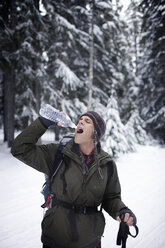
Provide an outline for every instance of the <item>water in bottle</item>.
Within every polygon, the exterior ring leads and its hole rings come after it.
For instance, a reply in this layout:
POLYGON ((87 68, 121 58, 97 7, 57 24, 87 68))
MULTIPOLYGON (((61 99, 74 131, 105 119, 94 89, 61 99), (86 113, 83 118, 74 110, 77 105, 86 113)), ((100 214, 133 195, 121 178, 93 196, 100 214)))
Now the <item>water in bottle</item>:
POLYGON ((45 106, 41 108, 39 114, 43 117, 52 121, 56 123, 57 122, 61 122, 61 123, 63 127, 67 127, 76 128, 76 125, 71 121, 70 117, 65 114, 66 113, 61 112, 50 105, 48 104, 45 105, 45 106))

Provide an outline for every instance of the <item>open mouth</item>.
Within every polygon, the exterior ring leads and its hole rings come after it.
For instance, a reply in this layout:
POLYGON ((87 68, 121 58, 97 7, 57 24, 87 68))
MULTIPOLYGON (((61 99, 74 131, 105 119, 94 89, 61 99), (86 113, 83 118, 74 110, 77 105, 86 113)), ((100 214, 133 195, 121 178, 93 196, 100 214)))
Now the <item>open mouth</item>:
POLYGON ((83 129, 81 128, 80 127, 77 131, 77 133, 81 134, 82 132, 83 134, 83 129))

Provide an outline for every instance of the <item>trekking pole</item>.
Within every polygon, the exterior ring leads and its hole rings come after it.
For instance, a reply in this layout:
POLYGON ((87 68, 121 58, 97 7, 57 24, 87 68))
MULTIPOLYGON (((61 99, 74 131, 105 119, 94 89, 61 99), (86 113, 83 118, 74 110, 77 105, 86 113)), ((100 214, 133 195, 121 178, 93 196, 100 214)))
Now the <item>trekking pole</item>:
POLYGON ((124 222, 124 213, 121 217, 121 222, 120 224, 118 233, 117 238, 116 244, 118 245, 122 245, 121 248, 126 248, 126 243, 128 236, 129 235, 134 238, 137 237, 138 233, 139 233, 139 229, 138 229, 137 225, 134 225, 135 231, 136 229, 136 234, 134 235, 131 234, 129 230, 129 226, 124 222))

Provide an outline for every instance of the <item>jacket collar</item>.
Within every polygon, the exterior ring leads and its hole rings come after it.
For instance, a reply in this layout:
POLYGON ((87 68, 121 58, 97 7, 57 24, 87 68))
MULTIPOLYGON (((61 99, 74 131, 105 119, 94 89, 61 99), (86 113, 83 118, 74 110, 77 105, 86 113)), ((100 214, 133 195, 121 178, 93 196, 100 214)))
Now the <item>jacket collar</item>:
MULTIPOLYGON (((74 139, 71 139, 68 143, 64 148, 62 151, 62 153, 63 153, 75 161, 79 164, 81 165, 82 163, 80 157, 80 153, 78 143, 77 145, 74 141, 74 139)), ((101 149, 101 146, 100 141, 97 146, 98 154, 98 158, 102 165, 103 164, 104 164, 111 160, 111 158, 109 154, 105 152, 101 149), (105 161, 104 163, 100 161, 105 161)))

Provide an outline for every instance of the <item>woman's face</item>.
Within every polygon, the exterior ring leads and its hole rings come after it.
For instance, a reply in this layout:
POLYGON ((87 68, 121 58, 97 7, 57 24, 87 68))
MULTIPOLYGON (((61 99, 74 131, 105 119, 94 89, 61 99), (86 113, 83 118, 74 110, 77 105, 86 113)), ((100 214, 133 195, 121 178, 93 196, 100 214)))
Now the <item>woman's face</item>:
POLYGON ((93 143, 94 126, 93 122, 91 118, 87 116, 82 116, 79 121, 77 127, 75 131, 75 135, 74 139, 75 143, 80 144, 88 143, 92 141, 93 143))

